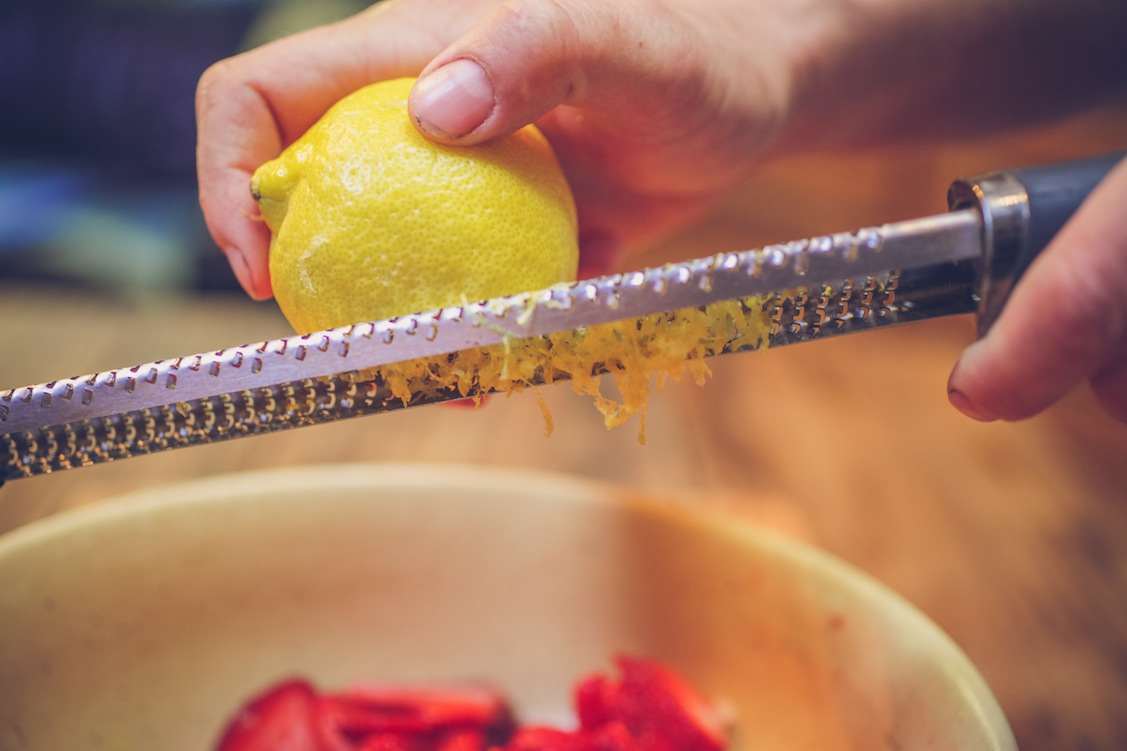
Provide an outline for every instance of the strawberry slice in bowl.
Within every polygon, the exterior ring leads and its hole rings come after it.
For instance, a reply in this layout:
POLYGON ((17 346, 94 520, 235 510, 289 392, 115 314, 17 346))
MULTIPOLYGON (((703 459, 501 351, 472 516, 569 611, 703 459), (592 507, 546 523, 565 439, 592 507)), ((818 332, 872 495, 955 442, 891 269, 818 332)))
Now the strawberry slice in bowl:
POLYGON ((589 676, 577 686, 574 698, 582 729, 592 731, 616 721, 625 726, 641 751, 722 751, 728 745, 723 724, 711 706, 677 673, 656 661, 620 655, 616 662, 622 677, 617 681, 598 675, 589 676))
POLYGON ((291 679, 277 684, 249 700, 230 721, 217 744, 217 751, 323 751, 316 730, 317 697, 312 685, 303 680, 291 679))
POLYGON ((437 687, 363 686, 318 695, 308 681, 287 680, 250 699, 230 722, 216 751, 724 751, 727 743, 722 725, 711 707, 681 676, 657 662, 633 657, 621 657, 617 659, 619 678, 594 673, 575 685, 574 698, 578 722, 574 729, 515 724, 510 706, 501 694, 480 686, 437 687))
POLYGON ((428 733, 459 728, 492 731, 508 727, 511 723, 511 715, 505 699, 490 689, 475 687, 460 687, 408 688, 389 686, 361 686, 347 690, 328 694, 324 697, 338 715, 339 724, 348 732, 367 733, 385 732, 398 733, 428 733))

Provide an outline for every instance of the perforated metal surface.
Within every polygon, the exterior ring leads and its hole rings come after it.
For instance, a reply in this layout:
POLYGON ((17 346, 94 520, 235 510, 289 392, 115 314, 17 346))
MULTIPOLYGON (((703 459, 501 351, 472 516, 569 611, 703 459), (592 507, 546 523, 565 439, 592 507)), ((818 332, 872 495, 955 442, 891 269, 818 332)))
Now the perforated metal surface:
MULTIPOLYGON (((982 242, 979 215, 969 210, 863 230, 726 254, 484 302, 193 355, 0 392, 0 478, 24 477, 165 450, 386 411, 404 406, 380 380, 358 375, 383 365, 498 344, 506 337, 536 337, 602 323, 754 296, 763 297, 772 327, 768 345, 777 346, 974 309, 973 286, 967 262, 977 257, 982 242)), ((412 406, 461 397, 457 392, 432 390, 408 403, 412 406)))

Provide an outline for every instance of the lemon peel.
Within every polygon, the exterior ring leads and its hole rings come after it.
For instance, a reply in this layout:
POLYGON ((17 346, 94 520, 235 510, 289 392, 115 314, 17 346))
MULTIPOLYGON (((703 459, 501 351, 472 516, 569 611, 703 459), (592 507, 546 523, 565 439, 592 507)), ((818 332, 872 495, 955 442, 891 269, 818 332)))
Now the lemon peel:
MULTIPOLYGON (((671 381, 680 382, 687 377, 698 385, 704 385, 712 374, 704 358, 723 352, 767 347, 770 323, 761 298, 751 297, 591 326, 542 336, 519 338, 504 335, 500 344, 382 366, 372 371, 405 406, 415 400, 426 401, 454 396, 479 398, 487 392, 513 394, 531 386, 567 380, 575 393, 591 398, 609 430, 639 416, 639 440, 644 443, 646 409, 650 395, 671 381), (604 375, 616 387, 617 399, 607 394, 603 389, 604 375)), ((544 417, 548 435, 554 427, 548 405, 537 395, 539 408, 544 417)))
POLYGON ((371 84, 343 98, 282 154, 257 168, 250 187, 272 235, 269 264, 274 295, 285 316, 299 333, 455 304, 463 294, 478 301, 574 281, 578 264, 578 231, 574 199, 550 144, 533 125, 496 141, 468 148, 438 145, 424 138, 410 120, 406 104, 415 79, 405 78, 371 84))

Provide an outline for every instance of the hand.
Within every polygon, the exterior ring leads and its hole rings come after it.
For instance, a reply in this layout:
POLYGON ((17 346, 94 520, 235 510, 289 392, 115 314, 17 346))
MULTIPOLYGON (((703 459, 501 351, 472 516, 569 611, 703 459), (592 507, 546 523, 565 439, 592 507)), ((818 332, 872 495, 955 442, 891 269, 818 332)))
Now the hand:
POLYGON ((949 394, 952 404, 969 416, 982 421, 1030 418, 1058 400, 1077 384, 1088 380, 1107 413, 1127 423, 1127 159, 1108 175, 1024 275, 996 323, 985 337, 967 349, 949 378, 949 394))
POLYGON ((786 116, 790 94, 791 53, 801 36, 786 25, 785 1, 751 10, 740 0, 599 2, 592 0, 391 0, 345 21, 297 35, 217 64, 201 80, 197 97, 199 193, 208 227, 246 290, 257 299, 269 297, 268 230, 259 220, 248 188, 251 172, 310 127, 334 101, 370 82, 423 73, 410 98, 410 110, 421 132, 439 143, 462 145, 481 143, 536 121, 553 144, 575 193, 580 221, 581 273, 607 272, 621 249, 638 245, 690 219, 745 174, 766 149, 786 116))
MULTIPOLYGON (((599 273, 613 266, 617 255, 692 219, 766 156, 787 151, 846 147, 1030 123, 1088 105, 1122 88, 1122 38, 1127 29, 1127 5, 1097 0, 1020 4, 999 0, 951 4, 946 0, 636 0, 389 0, 347 21, 300 34, 215 65, 201 79, 197 100, 200 199, 209 228, 247 292, 260 300, 270 296, 267 231, 248 190, 250 174, 313 124, 333 102, 370 82, 423 73, 410 100, 411 113, 424 134, 438 142, 467 145, 489 140, 536 121, 551 139, 575 193, 580 218, 581 272, 599 273)), ((1017 419, 1037 413, 1082 379, 1089 378, 1110 413, 1127 420, 1127 218, 1127 168, 1120 165, 1028 273, 989 336, 969 349, 950 378, 951 401, 978 419, 1017 419)))

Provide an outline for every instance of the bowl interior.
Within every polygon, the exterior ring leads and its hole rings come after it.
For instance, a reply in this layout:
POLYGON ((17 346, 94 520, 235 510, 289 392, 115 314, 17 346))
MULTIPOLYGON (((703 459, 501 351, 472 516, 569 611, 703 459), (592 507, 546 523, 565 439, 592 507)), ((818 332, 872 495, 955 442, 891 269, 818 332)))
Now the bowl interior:
POLYGON ((299 673, 328 688, 358 682, 487 679, 509 692, 525 718, 566 722, 572 681, 623 651, 658 657, 683 670, 704 692, 731 705, 738 718, 740 747, 763 749, 1013 749, 1009 728, 986 686, 962 654, 928 621, 887 591, 832 559, 728 519, 645 502, 615 500, 606 488, 550 476, 444 467, 325 467, 220 478, 163 490, 31 526, 0 542, 0 747, 17 749, 108 748, 207 749, 229 714, 249 693, 278 678, 299 673))

